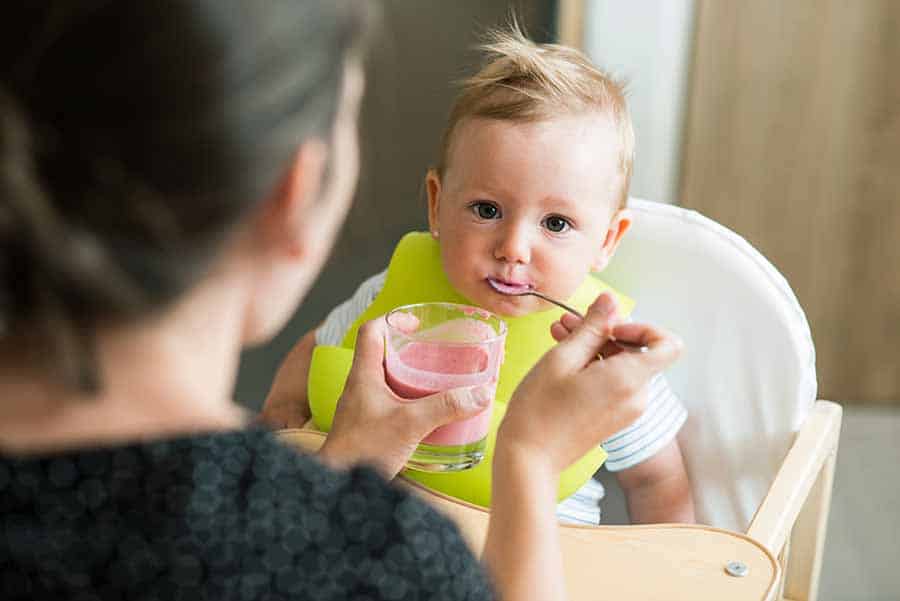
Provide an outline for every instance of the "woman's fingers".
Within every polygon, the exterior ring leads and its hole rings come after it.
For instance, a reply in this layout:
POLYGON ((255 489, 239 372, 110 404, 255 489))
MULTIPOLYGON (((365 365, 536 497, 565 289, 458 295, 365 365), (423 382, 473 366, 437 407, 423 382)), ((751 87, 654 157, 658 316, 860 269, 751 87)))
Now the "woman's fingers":
POLYGON ((658 349, 660 353, 674 353, 673 361, 678 358, 684 345, 679 337, 663 329, 639 323, 622 323, 614 326, 612 332, 616 339, 658 349))
POLYGON ((622 352, 624 352, 623 348, 611 340, 608 340, 601 349, 599 354, 602 358, 607 359, 616 355, 622 352))
POLYGON ((355 375, 359 377, 384 379, 383 365, 385 348, 385 340, 387 325, 384 318, 380 317, 363 324, 359 329, 351 372, 351 377, 355 375))
POLYGON ((575 315, 571 313, 566 312, 560 317, 560 322, 568 331, 572 331, 581 323, 582 319, 575 315))
POLYGON ((519 385, 510 401, 497 441, 497 445, 513 445, 541 459, 560 471, 601 441, 626 427, 642 414, 646 406, 646 386, 650 379, 674 361, 681 349, 680 340, 664 330, 641 324, 617 324, 615 301, 609 294, 604 294, 589 308, 583 321, 573 316, 564 315, 551 326, 551 335, 560 343, 537 363, 519 385), (610 339, 610 334, 623 341, 636 342, 649 347, 645 353, 625 352, 610 339))
POLYGON ((551 335, 557 342, 561 342, 563 340, 572 332, 563 325, 559 321, 552 323, 550 331, 551 335))
POLYGON ((436 428, 449 423, 476 416, 487 408, 494 399, 495 391, 495 385, 480 385, 471 387, 451 389, 418 399, 413 403, 404 403, 399 406, 398 410, 406 413, 410 421, 419 426, 413 437, 417 442, 436 428))
MULTIPOLYGON (((616 339, 648 347, 654 344, 658 345, 663 344, 662 340, 667 340, 666 345, 653 356, 661 361, 674 361, 680 352, 681 344, 679 340, 667 332, 639 323, 621 323, 609 326, 609 331, 616 339), (664 351, 667 350, 675 353, 671 359, 664 359, 664 351)), ((558 342, 562 342, 581 325, 582 319, 572 313, 564 313, 559 320, 551 325, 551 336, 558 342)), ((598 354, 605 360, 627 351, 613 341, 607 340, 602 346, 598 354)))
MULTIPOLYGON (((568 312, 564 312, 558 321, 554 323, 554 325, 559 324, 558 328, 551 326, 551 333, 558 342, 565 338, 570 333, 576 329, 582 322, 582 319, 576 315, 568 312)), ((610 318, 616 317, 617 310, 613 312, 610 318)))
POLYGON ((612 332, 616 339, 646 346, 650 346, 656 341, 666 338, 670 338, 674 336, 662 329, 639 323, 622 323, 614 326, 612 332))
POLYGON ((406 334, 410 334, 416 331, 419 327, 420 321, 414 314, 405 312, 396 312, 391 315, 390 322, 391 326, 406 334))
MULTIPOLYGON (((625 351, 620 345, 613 341, 609 340, 601 347, 599 354, 603 359, 608 358, 625 351)), ((559 322, 556 322, 551 325, 551 336, 558 342, 562 341, 572 332, 559 322)))
POLYGON ((647 351, 642 353, 620 352, 610 356, 606 357, 605 368, 612 368, 625 382, 646 383, 652 375, 663 371, 679 357, 682 351, 683 344, 677 336, 663 329, 637 323, 619 324, 613 328, 613 334, 617 339, 640 344, 647 347, 647 351))
POLYGON ((575 327, 570 329, 565 323, 573 323, 564 316, 558 323, 561 328, 551 328, 551 335, 554 329, 558 335, 564 334, 563 329, 571 331, 568 335, 558 339, 560 343, 552 351, 561 365, 565 365, 569 369, 577 369, 594 360, 608 339, 610 328, 617 311, 616 299, 608 292, 600 295, 588 309, 584 318, 575 327))

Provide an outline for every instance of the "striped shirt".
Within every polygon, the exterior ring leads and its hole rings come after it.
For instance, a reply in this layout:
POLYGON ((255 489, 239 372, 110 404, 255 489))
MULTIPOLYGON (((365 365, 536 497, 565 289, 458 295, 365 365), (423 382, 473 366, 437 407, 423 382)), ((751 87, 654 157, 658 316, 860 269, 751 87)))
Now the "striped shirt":
MULTIPOLYGON (((611 473, 630 468, 653 456, 673 440, 687 418, 686 408, 670 388, 664 376, 658 375, 649 384, 647 408, 642 416, 632 424, 601 443, 608 456, 604 465, 611 473)), ((333 309, 316 331, 316 342, 320 345, 339 345, 352 325, 371 303, 384 286, 387 272, 383 271, 365 281, 357 290, 351 298, 333 309)), ((557 516, 561 522, 579 524, 598 524, 600 520, 600 503, 604 495, 603 484, 592 478, 571 496, 558 503, 557 516)))

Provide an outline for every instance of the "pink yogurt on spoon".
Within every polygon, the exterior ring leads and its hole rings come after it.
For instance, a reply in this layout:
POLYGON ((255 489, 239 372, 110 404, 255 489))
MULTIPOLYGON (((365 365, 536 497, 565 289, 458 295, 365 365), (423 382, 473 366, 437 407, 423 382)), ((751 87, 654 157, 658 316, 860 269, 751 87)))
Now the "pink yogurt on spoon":
MULTIPOLYGON (((416 332, 415 339, 406 342, 398 349, 388 349, 385 363, 387 384, 400 396, 407 399, 415 399, 453 388, 495 383, 503 352, 503 341, 490 326, 476 319, 462 318, 448 321, 429 329, 416 332)), ((492 405, 478 415, 437 428, 422 440, 424 444, 452 446, 469 444, 485 438, 489 429, 492 405)))

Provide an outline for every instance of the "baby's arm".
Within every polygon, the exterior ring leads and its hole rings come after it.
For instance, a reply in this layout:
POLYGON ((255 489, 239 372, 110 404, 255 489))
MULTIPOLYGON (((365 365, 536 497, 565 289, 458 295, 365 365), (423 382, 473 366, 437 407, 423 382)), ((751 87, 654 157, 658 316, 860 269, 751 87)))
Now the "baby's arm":
POLYGON ((383 287, 386 279, 386 270, 369 278, 360 285, 353 296, 333 309, 322 323, 314 330, 307 333, 294 347, 284 360, 280 366, 262 411, 260 418, 274 428, 293 427, 300 427, 310 419, 311 414, 307 392, 308 375, 314 349, 317 344, 328 345, 340 345, 346 333, 358 318, 367 308, 383 287))
POLYGON ((693 502, 689 481, 686 472, 677 438, 673 438, 669 443, 653 456, 636 465, 616 472, 616 477, 626 496, 629 516, 632 523, 669 523, 678 522, 691 523, 695 521, 693 502))
POLYGON ((646 410, 639 420, 602 443, 608 454, 606 465, 608 470, 615 473, 625 495, 631 523, 694 522, 694 514, 691 490, 677 436, 688 415, 685 407, 669 385, 665 376, 660 375, 653 379, 644 392, 648 397, 646 410))
POLYGON ((278 370, 262 410, 260 418, 272 428, 298 428, 303 426, 311 417, 307 393, 307 380, 313 351, 316 344, 316 329, 305 334, 285 358, 278 370))

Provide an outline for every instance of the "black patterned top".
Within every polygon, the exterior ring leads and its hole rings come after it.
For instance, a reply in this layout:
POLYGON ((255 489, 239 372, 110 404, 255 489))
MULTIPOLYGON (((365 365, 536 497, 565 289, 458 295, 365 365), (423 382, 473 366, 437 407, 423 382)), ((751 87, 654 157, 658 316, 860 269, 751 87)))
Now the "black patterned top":
POLYGON ((388 484, 368 467, 339 474, 281 445, 270 432, 255 429, 32 457, 0 456, 0 599, 135 600, 288 600, 476 600, 493 598, 484 571, 466 546, 455 526, 421 501, 388 484))

